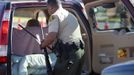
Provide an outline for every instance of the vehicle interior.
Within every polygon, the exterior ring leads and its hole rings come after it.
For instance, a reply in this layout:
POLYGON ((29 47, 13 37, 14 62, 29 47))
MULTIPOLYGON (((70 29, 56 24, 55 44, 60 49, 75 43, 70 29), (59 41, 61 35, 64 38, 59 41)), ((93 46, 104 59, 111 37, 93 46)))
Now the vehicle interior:
MULTIPOLYGON (((79 14, 74 10, 70 8, 64 8, 68 10, 76 16, 80 24, 81 28, 81 33, 83 37, 83 39, 85 43, 85 50, 86 52, 85 63, 83 67, 83 72, 84 70, 85 75, 89 75, 88 74, 91 73, 90 75, 100 75, 103 70, 104 69, 109 66, 119 63, 126 62, 134 59, 134 50, 133 52, 134 46, 133 38, 134 36, 134 22, 126 6, 120 0, 118 1, 113 3, 109 3, 99 4, 93 6, 92 7, 90 3, 85 4, 88 17, 88 20, 90 24, 91 32, 92 30, 92 36, 90 33, 88 27, 85 26, 79 14), (92 37, 92 41, 91 39, 92 37)), ((47 13, 47 8, 43 6, 39 7, 23 7, 15 9, 13 16, 12 29, 13 27, 12 35, 13 33, 12 40, 12 54, 14 54, 14 50, 23 50, 22 47, 25 44, 24 39, 26 42, 27 37, 32 37, 24 31, 22 31, 23 29, 18 25, 21 24, 25 29, 27 26, 27 24, 28 20, 33 19, 34 19, 38 20, 40 24, 40 30, 42 30, 41 28, 43 28, 43 33, 44 36, 47 35, 47 24, 49 15, 47 13), (15 34, 14 32, 15 30, 15 34), (23 34, 23 38, 22 36, 23 34)), ((52 62, 56 60, 56 56, 54 55, 50 55, 50 59, 52 62)), ((32 43, 35 44, 39 49, 39 45, 36 40, 32 43)), ((39 52, 32 53, 34 54, 44 54, 40 52, 39 52)), ((43 39, 41 35, 41 39, 43 39)), ((34 40, 36 39, 31 38, 34 40)), ((27 43, 29 44, 28 40, 27 43)), ((52 52, 48 53, 51 54, 51 53, 52 52)), ((31 74, 33 73, 28 73, 31 74)))
MULTIPOLYGON (((43 6, 39 7, 23 7, 15 9, 15 11, 13 15, 12 30, 13 28, 12 33, 12 55, 27 55, 27 54, 21 54, 21 50, 23 50, 24 51, 24 49, 29 49, 27 45, 36 45, 37 49, 41 49, 38 47, 40 47, 36 40, 29 35, 28 33, 23 30, 24 29, 19 26, 20 25, 21 25, 25 28, 27 28, 27 24, 28 20, 33 19, 34 19, 38 20, 41 26, 38 27, 41 28, 37 30, 42 31, 43 29, 43 33, 40 33, 45 37, 47 34, 47 29, 48 25, 47 27, 48 18, 49 16, 47 12, 47 8, 43 6), (31 41, 32 38, 34 41, 35 42, 28 41, 28 37, 31 41), (26 46, 23 46, 24 45, 26 46), (18 54, 17 53, 18 51, 18 54)), ((80 24, 81 28, 81 33, 86 46, 85 47, 87 57, 84 59, 86 59, 85 64, 83 68, 84 71, 88 73, 89 73, 89 70, 91 70, 91 66, 90 61, 91 63, 90 59, 91 61, 90 54, 90 50, 88 50, 90 46, 89 43, 89 33, 83 23, 80 17, 75 10, 74 10, 70 8, 65 8, 68 10, 76 16, 80 24)), ((54 54, 53 55, 51 50, 48 50, 50 59, 53 68, 56 58, 56 56, 54 54)), ((36 52, 30 55, 39 54, 43 54, 43 52, 38 52, 34 51, 36 52)), ((33 72, 29 72, 29 74, 32 74, 33 75, 37 73, 33 72)), ((23 53, 27 53, 28 50, 25 50, 25 52, 23 53)), ((30 31, 32 30, 28 29, 26 30, 30 31)), ((35 34, 33 33, 36 37, 36 32, 35 34)), ((13 74, 17 71, 12 71, 14 72, 13 74)), ((42 36, 39 37, 42 39, 42 36)), ((31 48, 31 49, 35 49, 33 48, 35 47, 31 48)), ((12 68, 14 68, 13 65, 12 68)), ((39 72, 41 73, 42 72, 38 71, 39 72)), ((36 74, 38 75, 38 73, 36 74)))
POLYGON ((93 42, 92 59, 92 68, 95 73, 100 74, 104 68, 109 67, 107 66, 113 65, 119 63, 130 61, 134 59, 134 50, 133 52, 134 47, 134 43, 133 41, 134 37, 133 26, 134 26, 133 22, 134 22, 132 18, 130 13, 127 8, 122 2, 121 0, 118 1, 113 3, 112 3, 94 4, 94 6, 91 5, 91 3, 87 3, 86 6, 86 10, 89 18, 88 19, 91 27, 92 33, 93 42))

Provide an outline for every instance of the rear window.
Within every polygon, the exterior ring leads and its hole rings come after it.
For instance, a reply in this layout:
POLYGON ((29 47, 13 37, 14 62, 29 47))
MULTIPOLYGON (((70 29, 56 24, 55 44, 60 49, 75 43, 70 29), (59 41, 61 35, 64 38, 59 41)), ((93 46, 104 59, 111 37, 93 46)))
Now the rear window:
POLYGON ((95 15, 96 21, 95 29, 100 30, 111 30, 122 29, 126 29, 126 27, 129 31, 133 31, 134 27, 134 21, 133 21, 131 16, 128 10, 123 4, 120 0, 119 2, 115 3, 115 7, 111 8, 106 8, 102 6, 98 6, 94 8, 95 15))
POLYGON ((46 20, 47 16, 45 12, 46 12, 46 10, 44 7, 43 9, 38 7, 36 8, 28 7, 30 8, 22 8, 16 9, 13 19, 13 28, 19 28, 18 24, 20 24, 24 26, 25 28, 26 26, 26 25, 28 21, 28 20, 33 19, 38 19, 38 20, 42 26, 43 25, 45 28, 46 26, 46 20))

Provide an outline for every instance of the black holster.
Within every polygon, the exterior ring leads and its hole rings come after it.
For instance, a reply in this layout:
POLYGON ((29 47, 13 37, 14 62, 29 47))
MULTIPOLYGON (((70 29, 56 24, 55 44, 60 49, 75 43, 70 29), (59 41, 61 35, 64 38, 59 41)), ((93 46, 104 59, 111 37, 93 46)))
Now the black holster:
POLYGON ((72 42, 72 44, 66 43, 65 44, 60 40, 59 39, 55 45, 54 49, 56 52, 57 57, 61 57, 65 59, 68 59, 70 55, 71 52, 74 52, 80 49, 84 49, 84 45, 82 41, 80 40, 78 43, 72 42))

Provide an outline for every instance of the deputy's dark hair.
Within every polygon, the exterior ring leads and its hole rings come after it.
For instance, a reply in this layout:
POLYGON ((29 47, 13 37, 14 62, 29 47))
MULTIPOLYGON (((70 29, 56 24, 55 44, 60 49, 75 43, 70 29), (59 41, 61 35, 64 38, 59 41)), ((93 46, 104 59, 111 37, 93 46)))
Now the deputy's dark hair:
POLYGON ((47 0, 47 4, 49 5, 53 5, 60 6, 61 5, 61 1, 59 0, 47 0))

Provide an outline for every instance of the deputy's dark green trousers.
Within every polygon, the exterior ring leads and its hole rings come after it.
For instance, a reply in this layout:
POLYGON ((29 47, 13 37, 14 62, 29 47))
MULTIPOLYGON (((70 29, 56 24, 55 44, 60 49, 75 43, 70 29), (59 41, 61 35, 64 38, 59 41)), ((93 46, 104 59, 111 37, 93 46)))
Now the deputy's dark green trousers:
POLYGON ((58 57, 54 68, 54 74, 57 75, 81 75, 81 72, 84 61, 84 49, 80 49, 76 51, 72 51, 70 54, 70 55, 68 59, 64 58, 65 55, 67 55, 63 52, 61 57, 58 57), (70 62, 72 63, 69 63, 70 62))

